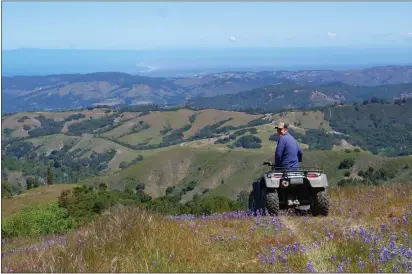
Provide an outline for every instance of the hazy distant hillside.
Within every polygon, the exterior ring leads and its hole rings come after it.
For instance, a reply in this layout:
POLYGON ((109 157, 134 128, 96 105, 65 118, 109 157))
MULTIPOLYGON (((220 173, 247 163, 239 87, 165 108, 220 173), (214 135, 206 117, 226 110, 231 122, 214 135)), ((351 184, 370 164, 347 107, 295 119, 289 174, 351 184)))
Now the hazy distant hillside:
POLYGON ((306 70, 295 72, 282 71, 277 73, 278 77, 292 80, 298 83, 310 83, 321 84, 331 82, 340 82, 356 86, 371 86, 386 85, 412 82, 412 66, 383 66, 379 67, 375 67, 366 69, 358 70, 333 71, 331 70, 306 70))
MULTIPOLYGON (((296 90, 311 89, 305 85, 315 85, 341 82, 349 85, 372 86, 387 84, 397 84, 408 83, 412 81, 412 68, 405 66, 388 66, 352 71, 318 71, 314 70, 293 72, 279 71, 214 73, 189 77, 172 78, 140 76, 114 72, 83 74, 71 74, 40 76, 24 76, 2 77, 2 112, 15 112, 31 110, 64 110, 81 108, 96 105, 119 105, 126 104, 130 105, 149 104, 171 105, 184 103, 187 99, 233 94, 281 83, 286 84, 295 83, 304 85, 304 87, 295 87, 296 90)), ((327 98, 322 94, 299 94, 297 106, 305 106, 315 104, 326 104, 340 100, 340 96, 344 96, 347 100, 361 96, 372 96, 378 93, 387 94, 378 90, 364 88, 352 90, 344 85, 342 90, 327 92, 327 98)), ((295 97, 295 93, 282 94, 278 96, 295 97)), ((256 105, 256 97, 252 101, 244 103, 256 105)), ((292 100, 284 99, 288 104, 295 105, 292 100)), ((241 95, 239 100, 248 99, 248 96, 241 95)), ((277 98, 262 98, 267 102, 277 98)), ((408 89, 403 92, 408 95, 412 90, 408 89)), ((223 98, 238 98, 228 96, 223 98)), ((203 103, 203 98, 197 100, 203 103)), ((244 102, 236 103, 241 106, 244 102)), ((254 92, 250 96, 255 97, 254 92)), ((210 101, 205 100, 204 104, 210 101)))
POLYGON ((206 98, 194 98, 189 101, 189 105, 194 108, 210 108, 234 110, 243 110, 252 108, 257 109, 262 109, 268 111, 273 111, 283 109, 309 107, 330 105, 336 103, 350 103, 365 99, 379 98, 380 99, 392 100, 398 98, 406 98, 412 96, 412 83, 389 85, 382 85, 373 87, 361 86, 352 86, 345 84, 336 82, 322 85, 303 85, 287 83, 267 86, 234 94, 229 94, 206 98))
POLYGON ((185 78, 169 78, 140 76, 121 73, 98 73, 79 75, 24 76, 8 77, 2 77, 3 112, 12 112, 30 110, 41 110, 46 109, 55 110, 59 109, 63 110, 80 108, 95 105, 115 105, 128 104, 132 105, 147 104, 171 104, 184 103, 186 99, 199 96, 211 96, 234 93, 265 85, 276 83, 280 80, 271 73, 225 73, 185 78))

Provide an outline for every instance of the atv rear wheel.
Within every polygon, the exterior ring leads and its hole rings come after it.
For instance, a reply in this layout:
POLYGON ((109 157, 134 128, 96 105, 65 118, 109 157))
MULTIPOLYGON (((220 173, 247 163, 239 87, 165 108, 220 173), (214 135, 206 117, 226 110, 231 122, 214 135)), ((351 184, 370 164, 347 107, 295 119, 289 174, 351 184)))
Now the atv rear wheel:
POLYGON ((266 196, 266 203, 267 209, 270 215, 278 216, 280 207, 279 202, 279 196, 277 191, 276 189, 272 191, 267 193, 266 196))
POLYGON ((257 208, 255 198, 254 191, 252 190, 249 196, 249 200, 248 205, 249 211, 252 211, 250 212, 256 213, 257 208))
POLYGON ((311 211, 313 216, 317 216, 319 215, 326 216, 328 215, 329 207, 329 202, 328 195, 326 190, 323 190, 316 193, 314 199, 313 207, 311 207, 311 211))

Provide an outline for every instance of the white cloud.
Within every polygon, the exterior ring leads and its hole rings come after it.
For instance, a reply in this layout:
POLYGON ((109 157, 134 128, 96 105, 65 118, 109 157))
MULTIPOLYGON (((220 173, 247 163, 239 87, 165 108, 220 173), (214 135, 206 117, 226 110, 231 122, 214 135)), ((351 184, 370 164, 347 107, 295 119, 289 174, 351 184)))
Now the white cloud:
POLYGON ((411 37, 412 36, 412 32, 407 32, 405 33, 401 33, 401 35, 407 37, 411 37))
POLYGON ((158 8, 155 12, 157 16, 164 18, 168 16, 168 9, 164 8, 158 8))
POLYGON ((233 42, 237 41, 236 40, 236 38, 232 36, 228 38, 230 39, 229 40, 233 42))
POLYGON ((329 37, 333 37, 332 38, 337 36, 337 34, 332 32, 328 32, 327 34, 329 37))

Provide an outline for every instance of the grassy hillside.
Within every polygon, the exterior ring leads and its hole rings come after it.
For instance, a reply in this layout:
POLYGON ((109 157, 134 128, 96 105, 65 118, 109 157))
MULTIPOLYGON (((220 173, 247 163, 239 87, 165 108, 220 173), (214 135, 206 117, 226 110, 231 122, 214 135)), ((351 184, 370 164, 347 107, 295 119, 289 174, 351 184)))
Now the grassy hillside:
POLYGON ((351 143, 359 146, 376 154, 393 156, 402 155, 408 155, 412 154, 412 100, 406 100, 391 104, 386 104, 370 103, 366 102, 361 105, 353 106, 341 106, 324 110, 325 116, 333 129, 347 135, 347 140, 351 143))
POLYGON ((45 187, 41 187, 34 189, 29 190, 19 195, 13 197, 9 199, 2 199, 2 218, 6 218, 11 215, 18 212, 26 206, 30 206, 42 204, 46 204, 57 201, 57 199, 60 195, 62 191, 67 189, 71 189, 74 185, 70 184, 59 184, 45 187))
MULTIPOLYGON (((122 189, 126 186, 133 187, 139 182, 146 184, 148 192, 154 196, 163 195, 168 187, 175 186, 179 189, 183 188, 192 181, 196 181, 195 189, 183 195, 183 200, 189 200, 197 193, 214 189, 214 192, 235 197, 240 190, 245 188, 263 172, 261 162, 272 157, 276 144, 274 137, 275 130, 271 121, 284 121, 290 124, 290 129, 302 148, 310 150, 305 153, 305 164, 316 165, 323 165, 328 173, 332 186, 343 178, 345 171, 335 169, 345 157, 354 157, 359 163, 372 156, 367 153, 353 153, 345 154, 344 150, 350 148, 352 151, 357 143, 362 150, 371 147, 376 147, 374 136, 365 136, 361 128, 346 135, 336 132, 336 128, 345 133, 346 123, 354 119, 356 110, 362 114, 363 119, 352 124, 364 124, 371 119, 383 120, 376 108, 382 107, 388 118, 385 124, 387 128, 393 127, 398 130, 389 132, 381 125, 376 131, 383 135, 401 132, 401 125, 405 125, 408 130, 408 101, 398 104, 370 104, 359 106, 338 106, 315 111, 295 111, 255 115, 239 112, 208 109, 196 111, 185 109, 178 109, 165 111, 145 109, 145 107, 116 110, 104 108, 90 109, 77 112, 63 112, 21 113, 3 117, 2 168, 2 178, 6 179, 16 187, 25 187, 25 180, 33 176, 44 182, 48 166, 52 165, 56 183, 69 183, 87 179, 94 176, 102 176, 111 186, 122 189), (241 139, 250 135, 260 141, 251 148, 238 147, 241 139), (26 137, 16 138, 13 133, 31 125, 26 137), (397 123, 387 124, 390 119, 397 119, 397 123), (127 170, 124 169, 139 162, 136 166, 127 170)), ((394 148, 407 146, 409 138, 405 137, 398 142, 391 142, 394 148)), ((402 171, 390 180, 405 181, 409 173, 402 171)), ((355 177, 359 170, 348 171, 355 177)), ((377 157, 385 163, 393 160, 377 157)), ((399 160, 408 162, 410 158, 404 157, 399 160)), ((89 181, 102 180, 98 177, 89 181)))
POLYGON ((114 208, 88 224, 69 234, 39 239, 32 238, 29 245, 26 238, 7 241, 2 245, 2 272, 201 272, 380 272, 411 272, 410 256, 412 251, 409 240, 412 230, 412 206, 410 198, 412 194, 411 184, 393 187, 333 189, 329 193, 332 204, 330 215, 325 217, 296 216, 292 214, 283 214, 278 217, 257 216, 253 217, 243 212, 228 212, 205 217, 181 216, 165 217, 147 212, 135 206, 114 208))
MULTIPOLYGON (((269 168, 262 166, 263 162, 269 160, 273 161, 273 152, 265 151, 240 149, 230 150, 219 150, 207 148, 199 149, 183 147, 175 147, 146 156, 144 161, 119 172, 102 177, 92 178, 86 182, 96 185, 104 181, 109 187, 122 189, 129 188, 134 189, 138 183, 146 184, 145 192, 154 197, 163 196, 167 188, 175 185, 175 192, 179 191, 192 181, 196 182, 195 189, 183 195, 183 201, 190 200, 196 193, 201 194, 207 189, 213 193, 234 198, 243 190, 251 191, 251 183, 262 176, 269 168)), ((326 151, 305 151, 302 166, 315 166, 322 167, 328 176, 330 186, 336 186, 339 181, 345 178, 345 171, 350 173, 352 177, 356 177, 359 171, 372 167, 377 170, 381 168, 393 172, 392 178, 380 183, 390 184, 398 182, 409 183, 408 176, 412 178, 412 157, 408 156, 396 158, 386 158, 372 155, 365 152, 326 151), (347 169, 338 169, 340 163, 346 159, 354 159, 354 165, 347 169)))

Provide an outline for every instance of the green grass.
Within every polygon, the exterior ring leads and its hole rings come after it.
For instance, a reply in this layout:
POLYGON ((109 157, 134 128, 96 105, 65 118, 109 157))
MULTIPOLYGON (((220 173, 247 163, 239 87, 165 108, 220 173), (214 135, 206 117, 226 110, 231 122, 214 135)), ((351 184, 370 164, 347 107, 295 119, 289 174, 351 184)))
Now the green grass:
MULTIPOLYGON (((95 184, 102 181, 113 187, 122 188, 126 185, 134 187, 139 183, 145 183, 147 193, 155 197, 163 196, 168 186, 180 186, 193 180, 197 182, 196 188, 183 196, 184 201, 190 200, 195 193, 200 193, 205 189, 215 189, 210 193, 223 194, 235 199, 240 190, 250 190, 252 183, 270 169, 261 165, 263 162, 269 160, 273 161, 274 154, 272 150, 268 151, 237 148, 233 150, 225 149, 219 150, 208 147, 194 148, 176 146, 152 151, 142 151, 145 160, 120 172, 101 177, 93 178, 86 182, 95 184), (220 184, 223 178, 225 184, 220 184)), ((300 166, 312 167, 317 166, 323 168, 328 177, 330 186, 336 186, 338 181, 344 178, 344 170, 337 169, 343 159, 355 159, 355 165, 350 170, 355 174, 374 158, 376 168, 392 165, 396 172, 396 176, 389 183, 394 182, 409 183, 408 175, 412 173, 412 157, 404 157, 396 159, 373 156, 366 152, 348 153, 341 151, 304 151, 303 162, 300 166), (411 165, 409 169, 401 169, 407 164, 411 165)))
POLYGON ((59 207, 58 202, 53 202, 55 203, 40 205, 33 205, 28 207, 24 207, 21 211, 3 220, 1 225, 2 233, 2 237, 35 236, 63 233, 67 232, 77 227, 76 221, 72 218, 68 217, 68 213, 66 209, 59 207))

